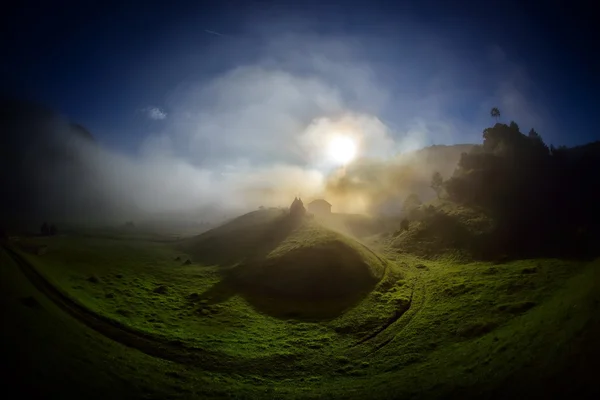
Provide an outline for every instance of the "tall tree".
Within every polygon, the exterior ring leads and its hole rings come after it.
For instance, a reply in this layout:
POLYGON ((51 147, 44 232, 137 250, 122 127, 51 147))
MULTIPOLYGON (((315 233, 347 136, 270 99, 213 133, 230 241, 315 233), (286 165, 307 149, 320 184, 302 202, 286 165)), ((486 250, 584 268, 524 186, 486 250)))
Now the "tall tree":
POLYGON ((498 122, 500 115, 501 115, 499 109, 497 107, 493 107, 490 112, 491 116, 496 119, 496 122, 498 122))
POLYGON ((541 140, 541 136, 533 128, 529 131, 528 136, 531 139, 537 140, 541 140))
POLYGON ((436 171, 436 172, 433 173, 431 181, 430 186, 435 192, 437 196, 438 200, 440 197, 441 191, 443 187, 443 179, 440 173, 436 171))

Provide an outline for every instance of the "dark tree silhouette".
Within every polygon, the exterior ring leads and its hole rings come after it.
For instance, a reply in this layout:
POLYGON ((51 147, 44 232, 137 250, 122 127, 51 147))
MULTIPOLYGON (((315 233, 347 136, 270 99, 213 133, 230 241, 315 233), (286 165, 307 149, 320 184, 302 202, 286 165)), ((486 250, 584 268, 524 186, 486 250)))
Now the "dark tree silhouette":
POLYGON ((56 235, 57 234, 57 230, 54 224, 50 225, 50 226, 48 230, 48 234, 52 236, 56 235))
POLYGON ((482 210, 495 221, 494 231, 489 236, 489 251, 518 257, 541 256, 578 256, 594 255, 600 241, 600 231, 593 227, 600 226, 600 209, 596 204, 597 195, 600 191, 600 182, 595 175, 600 168, 600 142, 572 148, 547 146, 538 133, 532 129, 527 136, 517 130, 518 124, 497 124, 492 128, 484 129, 484 143, 463 154, 453 175, 444 185, 449 200, 482 210))
POLYGON ((493 107, 490 112, 491 116, 496 119, 496 122, 498 122, 500 115, 501 115, 499 109, 497 107, 493 107))
POLYGON ((41 235, 46 236, 48 236, 50 231, 49 226, 46 222, 44 222, 41 227, 40 230, 41 235))
POLYGON ((438 200, 440 198, 441 192, 443 188, 443 183, 444 185, 443 179, 440 173, 436 171, 436 172, 433 173, 431 181, 430 186, 435 192, 437 196, 438 200))
POLYGON ((528 137, 533 140, 541 140, 541 136, 533 129, 535 128, 531 128, 531 129, 528 134, 528 137))
POLYGON ((306 210, 301 199, 297 197, 296 197, 292 203, 290 207, 290 215, 293 217, 301 217, 305 215, 306 214, 306 210))
POLYGON ((409 220, 406 218, 404 218, 400 223, 400 230, 403 231, 408 230, 410 225, 409 220))

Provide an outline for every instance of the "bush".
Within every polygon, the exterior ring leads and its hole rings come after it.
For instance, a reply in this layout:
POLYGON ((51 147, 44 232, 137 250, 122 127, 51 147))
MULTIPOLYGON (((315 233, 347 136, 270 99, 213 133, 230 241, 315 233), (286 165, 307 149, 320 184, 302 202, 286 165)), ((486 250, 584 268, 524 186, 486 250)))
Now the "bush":
POLYGON ((306 214, 306 210, 301 199, 297 198, 295 198, 290 207, 290 215, 294 218, 298 218, 303 216, 306 214))
POLYGON ((40 230, 41 235, 46 236, 48 236, 50 231, 50 229, 47 223, 45 222, 44 222, 41 227, 40 230))
POLYGON ((410 224, 407 218, 405 218, 401 221, 400 226, 400 230, 403 231, 408 230, 410 225, 410 224))

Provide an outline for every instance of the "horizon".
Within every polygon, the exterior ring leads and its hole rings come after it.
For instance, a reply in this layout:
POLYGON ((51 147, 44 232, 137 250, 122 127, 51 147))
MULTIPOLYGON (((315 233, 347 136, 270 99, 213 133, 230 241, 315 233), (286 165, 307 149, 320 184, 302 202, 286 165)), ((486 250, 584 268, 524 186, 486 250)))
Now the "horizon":
MULTIPOLYGON (((576 146, 599 139, 594 127, 594 98, 598 81, 590 52, 583 40, 592 28, 582 12, 574 21, 562 17, 560 4, 546 7, 543 12, 509 2, 479 6, 466 0, 456 7, 433 1, 422 3, 405 2, 392 6, 357 3, 352 7, 308 3, 300 8, 288 2, 275 3, 229 2, 208 8, 190 3, 176 9, 153 6, 86 7, 68 3, 60 7, 15 10, 6 25, 14 33, 10 48, 2 49, 10 62, 1 82, 3 94, 42 103, 90 132, 102 149, 88 150, 85 144, 74 150, 115 202, 154 212, 174 211, 199 205, 222 204, 230 208, 253 207, 268 198, 279 205, 297 191, 312 196, 329 196, 347 171, 354 170, 356 180, 370 172, 358 170, 361 165, 381 172, 401 154, 436 145, 481 144, 483 129, 494 122, 488 111, 494 106, 501 110, 500 122, 516 121, 525 133, 534 127, 547 144, 576 146), (510 25, 510 29, 490 29, 489 22, 510 25)), ((338 202, 346 212, 365 212, 373 200, 356 198, 338 202)), ((376 191, 389 193, 386 183, 376 191)))

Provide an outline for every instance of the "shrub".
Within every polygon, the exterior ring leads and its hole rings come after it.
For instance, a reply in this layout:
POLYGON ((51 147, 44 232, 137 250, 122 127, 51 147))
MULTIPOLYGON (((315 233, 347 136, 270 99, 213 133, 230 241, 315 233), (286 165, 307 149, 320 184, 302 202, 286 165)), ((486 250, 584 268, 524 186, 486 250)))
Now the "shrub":
POLYGON ((401 231, 408 230, 410 225, 410 224, 407 218, 405 218, 401 221, 400 225, 400 229, 401 231))
POLYGON ((48 236, 50 231, 50 229, 47 223, 45 222, 44 222, 41 227, 40 230, 41 235, 46 236, 48 236))

